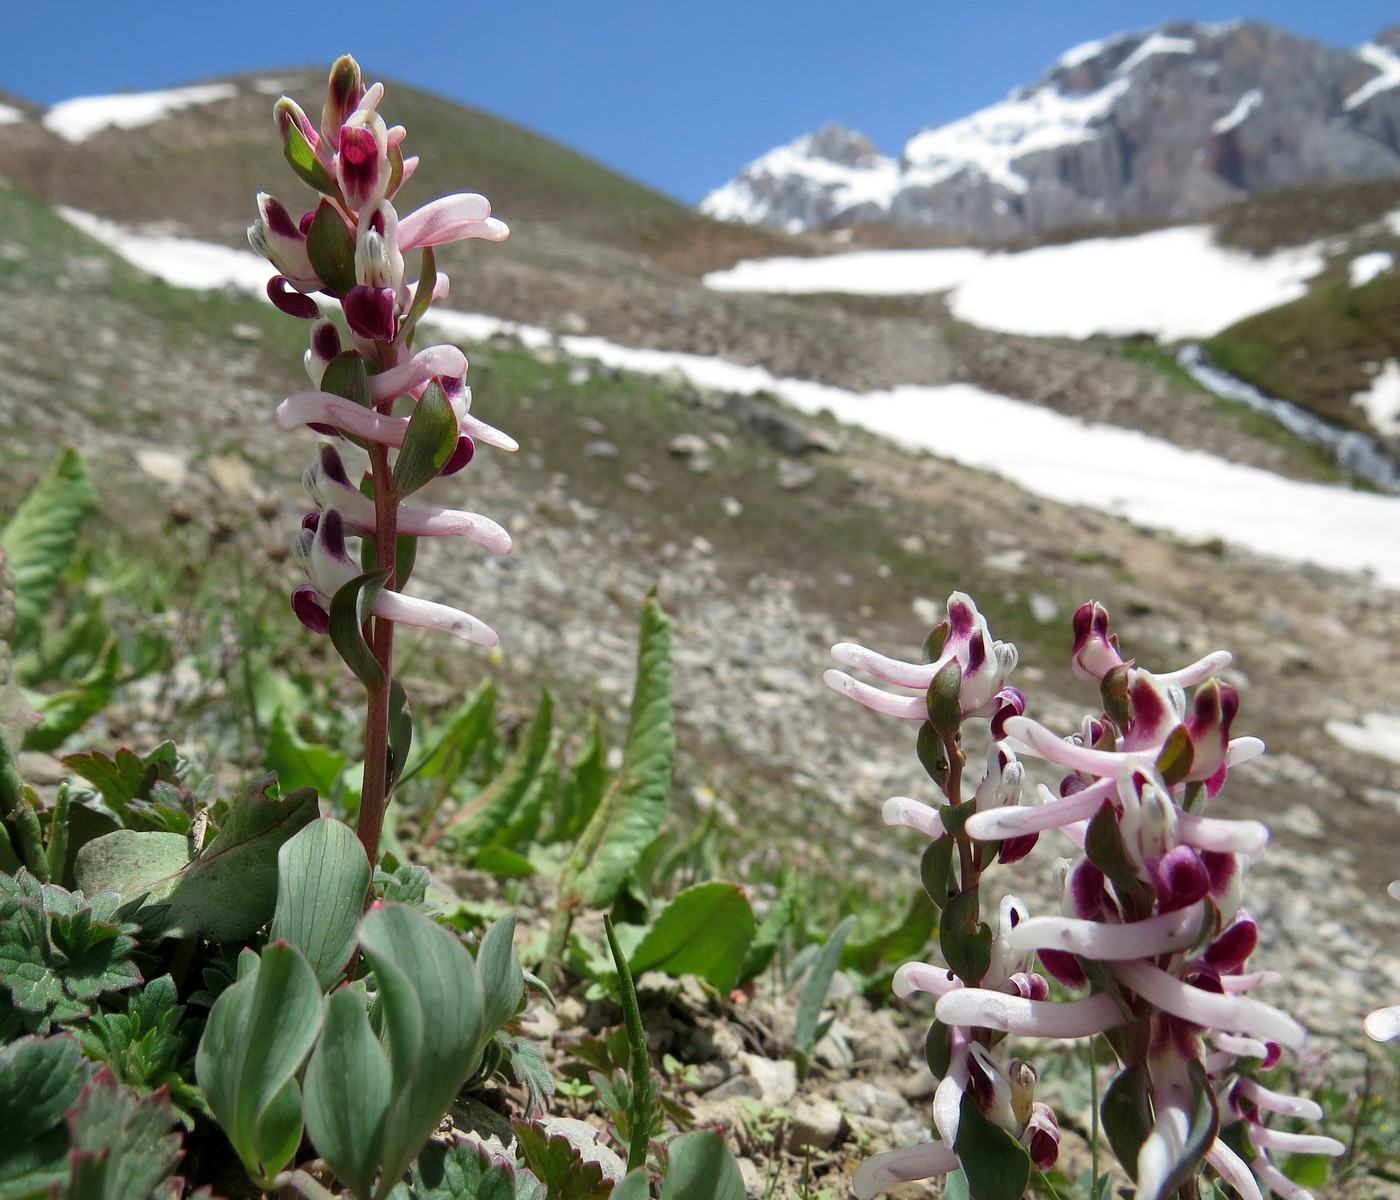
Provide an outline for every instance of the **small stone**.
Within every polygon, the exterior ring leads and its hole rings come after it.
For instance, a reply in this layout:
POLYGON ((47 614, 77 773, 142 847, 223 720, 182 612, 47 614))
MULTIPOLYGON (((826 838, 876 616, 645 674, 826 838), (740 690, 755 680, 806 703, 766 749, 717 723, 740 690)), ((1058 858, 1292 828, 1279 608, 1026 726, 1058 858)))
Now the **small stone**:
POLYGON ((777 480, 779 487, 785 490, 797 490, 808 486, 815 480, 817 472, 814 467, 787 459, 783 459, 778 461, 777 472, 777 480))
POLYGON ((839 1107, 831 1101, 823 1098, 802 1100, 793 1110, 788 1129, 787 1145, 790 1151, 798 1154, 807 1149, 825 1150, 837 1143, 844 1129, 845 1119, 839 1107))
POLYGON ((143 472, 152 478, 171 487, 181 487, 187 479, 188 469, 184 460, 176 454, 161 450, 145 448, 137 451, 135 456, 137 464, 143 472))
POLYGON ((722 510, 727 517, 736 518, 742 514, 744 510, 743 504, 737 499, 733 497, 725 497, 721 502, 722 510))
POLYGON ((250 323, 238 322, 233 325, 230 331, 232 336, 240 340, 252 342, 261 340, 262 334, 260 328, 250 323))
POLYGON ((1059 615, 1059 607, 1054 599, 1043 593, 1035 592, 1029 596, 1028 601, 1032 618, 1042 624, 1054 621, 1059 615))
POLYGON ((581 336, 588 332, 588 324, 586 319, 576 311, 568 311, 561 316, 557 323, 558 332, 564 335, 581 336))
POLYGON ((603 459, 617 459, 620 454, 619 448, 612 442, 605 440, 595 440, 587 443, 584 447, 584 457, 603 459))
POLYGON ((207 460, 206 469, 220 491, 230 497, 243 497, 250 496, 256 491, 256 482, 252 469, 243 458, 231 455, 214 455, 207 460))
POLYGON ((71 774, 61 761, 46 753, 35 751, 21 751, 17 759, 18 774, 24 782, 37 787, 55 785, 68 778, 71 774))
POLYGON ((765 1195, 765 1182, 763 1174, 753 1159, 747 1156, 742 1156, 736 1159, 747 1200, 756 1200, 765 1195))
POLYGON ((568 380, 572 386, 582 386, 590 381, 593 376, 592 370, 588 367, 583 365, 579 365, 572 368, 569 373, 568 380))
POLYGON ((797 1092, 797 1076, 795 1064, 790 1059, 772 1060, 750 1053, 745 1053, 740 1057, 744 1072, 758 1087, 760 1097, 764 1103, 774 1106, 785 1106, 797 1092))
POLYGON ((650 495, 654 490, 654 484, 650 478, 635 472, 626 474, 623 481, 625 486, 644 495, 650 495))
POLYGON ((671 454, 678 457, 690 458, 707 454, 709 447, 707 441, 698 434, 690 433, 682 433, 672 438, 668 445, 668 449, 671 454))
POLYGON ((1326 832, 1324 824, 1314 809, 1302 804, 1294 804, 1276 818, 1278 826, 1298 836, 1314 840, 1323 838, 1326 832))
POLYGON ((924 597, 919 597, 912 602, 911 607, 915 618, 926 626, 933 627, 943 620, 946 612, 946 606, 924 597))

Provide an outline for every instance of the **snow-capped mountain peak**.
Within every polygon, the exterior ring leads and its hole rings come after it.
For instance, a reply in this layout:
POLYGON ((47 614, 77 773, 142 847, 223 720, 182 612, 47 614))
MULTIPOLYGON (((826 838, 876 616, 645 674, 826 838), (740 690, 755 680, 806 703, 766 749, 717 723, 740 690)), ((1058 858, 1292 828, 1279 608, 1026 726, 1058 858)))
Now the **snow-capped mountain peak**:
POLYGON ((862 135, 833 124, 762 156, 700 205, 709 215, 796 231, 865 223, 929 226, 974 239, 993 241, 1067 226, 1191 217, 1256 191, 1315 181, 1400 176, 1400 26, 1355 51, 1333 49, 1255 22, 1178 24, 1086 42, 1063 53, 1040 80, 965 118, 914 133, 898 158, 885 155, 862 135))

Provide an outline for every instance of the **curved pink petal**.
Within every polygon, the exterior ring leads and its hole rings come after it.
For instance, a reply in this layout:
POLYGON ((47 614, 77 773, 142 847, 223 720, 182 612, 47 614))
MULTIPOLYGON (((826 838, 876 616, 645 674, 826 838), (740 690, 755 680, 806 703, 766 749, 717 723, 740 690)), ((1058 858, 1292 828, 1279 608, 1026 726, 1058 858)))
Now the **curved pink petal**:
POLYGON ((1346 1153, 1346 1146, 1336 1139, 1324 1135, 1292 1133, 1259 1125, 1250 1125, 1250 1138, 1255 1146, 1265 1149, 1275 1149, 1291 1153, 1316 1154, 1333 1157, 1346 1153))
POLYGON ((941 1143, 928 1143, 884 1152, 864 1161, 857 1170, 851 1187, 858 1200, 870 1200, 882 1191, 899 1183, 921 1180, 952 1172, 959 1167, 959 1160, 953 1151, 941 1143))
POLYGON ((1243 736, 1231 740, 1226 747, 1225 760, 1226 766, 1234 766, 1251 760, 1263 754, 1267 748, 1262 739, 1252 736, 1243 736))
POLYGON ((1107 779, 1064 798, 1053 798, 1038 806, 993 809, 970 816, 965 825, 970 836, 979 841, 993 841, 1040 832, 1090 818, 1098 812, 1105 799, 1117 793, 1114 780, 1107 779))
POLYGON ((1195 662, 1172 672, 1157 675, 1158 680, 1185 688, 1192 687, 1215 675, 1232 661, 1233 656, 1229 651, 1218 650, 1210 653, 1195 662))
POLYGON ((1281 972, 1265 970, 1241 975, 1225 975, 1220 977, 1220 982, 1224 991, 1228 994, 1238 995, 1246 993, 1260 986, 1282 982, 1285 977, 1281 972))
POLYGON ((1111 969, 1117 979, 1156 1007, 1197 1025, 1255 1036, 1293 1048, 1300 1048, 1305 1040, 1305 1033, 1300 1025, 1280 1010, 1245 997, 1223 995, 1196 988, 1145 961, 1114 962, 1111 969))
POLYGON ((861 682, 843 672, 828 668, 822 677, 827 686, 879 714, 899 717, 903 719, 925 721, 928 716, 926 699, 921 696, 908 697, 896 696, 861 682))
POLYGON ((1268 1188, 1270 1192, 1286 1200, 1315 1200, 1313 1193, 1291 1180, 1271 1164, 1264 1155, 1259 1154, 1252 1163, 1252 1170, 1258 1181, 1268 1188))
POLYGON ((484 196, 473 193, 457 193, 433 201, 402 218, 399 227, 399 241, 401 249, 406 250, 426 246, 433 246, 474 237, 495 241, 504 240, 510 231, 504 223, 492 217, 490 203, 484 196))
POLYGON ((1270 837, 1267 827, 1258 821, 1213 818, 1179 810, 1177 834, 1179 842, 1197 849, 1232 854, 1259 855, 1264 849, 1270 837))
POLYGON ((398 447, 403 444, 408 422, 406 418, 386 416, 330 393, 308 390, 288 397, 276 408, 275 419, 279 427, 287 431, 306 424, 328 424, 346 432, 389 447, 398 447))
POLYGON ((369 384, 371 398, 379 405, 409 392, 421 396, 421 390, 432 378, 442 376, 461 377, 469 369, 465 354, 457 346, 442 344, 429 347, 413 355, 408 361, 370 377, 369 384))
POLYGON ((1313 1101, 1301 1097, 1280 1093, 1267 1088, 1250 1078, 1240 1079, 1239 1092, 1260 1109, 1286 1116, 1296 1117, 1311 1120, 1321 1120, 1324 1114, 1321 1106, 1313 1101))
POLYGON ((1206 1160, 1216 1171, 1224 1181, 1238 1193, 1240 1200, 1263 1200, 1258 1183, 1248 1164, 1224 1143, 1217 1138, 1206 1152, 1206 1160))
POLYGON ((1071 1038, 1092 1035, 1123 1024, 1125 1018, 1111 997, 1102 993, 1070 1002, 1036 1001, 979 988, 965 988, 945 994, 936 1004, 935 1014, 939 1020, 951 1025, 968 1025, 1024 1035, 1071 1038))
POLYGON ((885 802, 882 809, 882 818, 885 824, 912 828, 936 841, 947 834, 937 808, 906 797, 892 797, 885 802))
POLYGON ((1012 749, 1020 753, 1028 753, 1071 770, 1097 776, 1114 777, 1134 768, 1151 768, 1155 758, 1155 749, 1149 748, 1128 752, 1097 750, 1065 739, 1032 719, 1022 716, 1009 717, 1004 726, 1007 737, 1013 742, 1012 749))
POLYGON ((1257 1058, 1262 1060, 1268 1057, 1269 1049, 1265 1042, 1258 1039, 1228 1033, 1218 1030, 1210 1030, 1208 1036, 1212 1045, 1234 1058, 1257 1058))
POLYGON ((938 670, 946 660, 931 664, 915 664, 892 658, 853 643, 838 643, 831 648, 831 657, 841 665, 865 671, 886 682, 896 685, 926 691, 938 670))
POLYGON ((1197 904, 1135 922, 1115 925, 1066 917, 1041 917, 1025 920, 1009 931, 1007 941, 1012 949, 1020 951, 1055 949, 1102 961, 1141 959, 1188 948, 1194 943, 1200 931, 1205 906, 1197 904))
POLYGON ((892 990, 897 997, 906 998, 916 991, 940 996, 964 987, 963 982, 951 973, 947 968, 924 962, 907 962, 897 969, 892 981, 892 990))
POLYGON ((516 451, 520 444, 510 436, 467 413, 460 418, 460 431, 470 436, 474 440, 507 451, 516 451))
POLYGON ((405 595, 397 592, 381 591, 376 598, 371 610, 374 615, 399 623, 442 631, 482 646, 495 647, 500 640, 494 630, 474 616, 447 605, 405 595))

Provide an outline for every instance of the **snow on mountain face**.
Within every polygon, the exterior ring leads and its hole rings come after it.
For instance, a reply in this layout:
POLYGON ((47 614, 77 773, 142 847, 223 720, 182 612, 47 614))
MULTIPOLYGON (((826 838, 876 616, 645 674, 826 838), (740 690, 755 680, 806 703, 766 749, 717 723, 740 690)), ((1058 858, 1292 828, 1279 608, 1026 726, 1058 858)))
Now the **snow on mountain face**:
POLYGON ((1335 50, 1254 22, 1218 25, 1178 24, 1083 44, 1063 54, 1039 82, 963 119, 915 133, 897 160, 883 155, 864 135, 832 125, 761 157, 700 205, 709 215, 798 231, 861 223, 925 226, 991 241, 1067 226, 1191 217, 1255 191, 1313 181, 1400 176, 1400 26, 1354 52, 1335 50))
POLYGON ((232 98, 238 94, 234 84, 211 84, 143 93, 76 98, 56 104, 42 117, 45 127, 70 142, 77 143, 108 127, 132 129, 161 120, 171 112, 194 105, 211 103, 232 98))

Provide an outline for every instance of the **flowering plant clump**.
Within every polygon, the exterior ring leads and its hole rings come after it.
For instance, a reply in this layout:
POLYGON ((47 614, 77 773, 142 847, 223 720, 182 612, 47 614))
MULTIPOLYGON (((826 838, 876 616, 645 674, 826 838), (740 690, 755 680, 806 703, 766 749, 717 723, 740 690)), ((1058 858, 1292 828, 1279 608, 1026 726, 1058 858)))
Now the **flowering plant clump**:
POLYGON ((292 608, 305 626, 331 639, 368 690, 366 749, 359 827, 360 840, 374 863, 388 794, 404 764, 411 730, 403 691, 393 680, 393 632, 395 622, 439 629, 480 645, 495 646, 498 637, 486 623, 454 607, 402 594, 413 567, 413 538, 455 536, 475 541, 501 555, 511 552, 511 538, 499 524, 475 513, 404 505, 404 500, 439 475, 451 475, 471 463, 477 441, 514 451, 515 441, 471 415, 466 357, 453 345, 413 349, 419 324, 432 303, 448 295, 449 280, 435 268, 434 246, 470 238, 502 241, 509 233, 481 194, 462 193, 438 199, 401 218, 392 202, 419 162, 403 155, 404 127, 387 125, 378 111, 383 85, 365 86, 356 60, 346 55, 331 70, 319 128, 291 98, 279 99, 274 114, 289 165, 320 197, 299 219, 271 195, 261 193, 248 241, 276 267, 267 295, 280 310, 311 323, 305 365, 312 387, 283 399, 275 415, 281 429, 308 427, 327 437, 352 443, 366 452, 369 468, 356 485, 335 442, 325 442, 304 483, 319 510, 309 515, 293 547, 309 581, 292 591, 292 608), (338 310, 349 333, 348 345, 335 321, 322 316, 322 305, 338 310), (418 278, 409 279, 404 255, 420 251, 418 278), (346 534, 362 539, 359 565, 347 552, 346 534))
POLYGON ((1231 657, 1219 651, 1171 674, 1153 675, 1121 655, 1105 609, 1091 602, 1075 613, 1072 672, 1099 685, 1103 708, 1064 739, 1025 715, 1025 697, 1005 682, 1018 661, 1014 647, 994 641, 969 597, 953 594, 946 621, 929 636, 922 665, 899 662, 846 643, 832 649, 837 661, 923 695, 898 696, 829 670, 827 683, 872 710, 920 722, 917 755, 944 795, 935 806, 899 796, 885 803, 885 822, 913 827, 932 839, 922 858, 921 882, 941 911, 940 946, 945 964, 907 963, 894 977, 895 993, 926 992, 938 997, 926 1055, 935 1076, 934 1143, 886 1152, 863 1163, 854 1181, 858 1197, 870 1197, 895 1183, 963 1169, 974 1200, 1013 1200, 1024 1193, 1032 1165, 1044 1169, 1057 1159, 1058 1133, 1053 1112, 1034 1098, 1037 1073, 1030 1063, 1002 1052, 1007 1034, 1062 1038, 1104 1035, 1120 1064, 1101 1105, 1104 1132, 1141 1200, 1195 1196, 1203 1162, 1242 1197, 1261 1197, 1263 1187, 1295 1200, 1309 1195, 1270 1164, 1270 1150, 1340 1155, 1345 1148, 1333 1139, 1271 1129, 1270 1114, 1320 1118, 1316 1104, 1269 1090, 1254 1078, 1304 1041, 1304 1031, 1291 1017, 1249 995, 1278 976, 1246 969, 1259 932, 1241 901, 1243 872, 1263 852, 1268 834, 1259 822, 1219 819, 1203 811, 1221 792, 1231 766, 1263 752, 1259 739, 1229 736, 1240 703, 1234 689, 1216 677, 1231 657), (994 863, 1013 864, 1051 829, 1066 837, 1073 855, 1056 866, 1063 894, 1062 915, 1035 917, 1012 895, 995 904, 996 928, 983 921, 982 875, 994 863), (970 716, 991 719, 987 769, 970 796, 963 793, 962 724, 970 716), (1029 804, 1022 757, 1036 757, 1064 771, 1056 792, 1040 784, 1029 804), (1080 995, 1051 1000, 1049 979, 1080 995))

